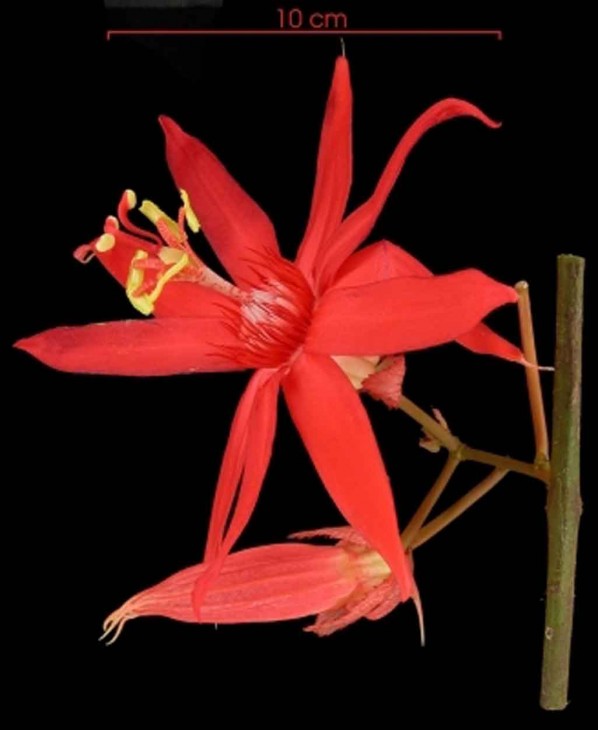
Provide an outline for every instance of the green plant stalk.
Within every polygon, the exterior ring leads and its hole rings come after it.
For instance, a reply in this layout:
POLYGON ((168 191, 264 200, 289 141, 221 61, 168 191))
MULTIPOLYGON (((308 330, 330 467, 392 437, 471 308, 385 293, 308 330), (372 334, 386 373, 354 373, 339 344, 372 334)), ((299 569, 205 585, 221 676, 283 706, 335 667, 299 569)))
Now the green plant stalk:
POLYGON ((573 619, 576 561, 579 524, 581 512, 579 448, 580 443, 583 288, 584 258, 562 254, 558 258, 555 375, 553 410, 552 457, 552 476, 548 490, 547 509, 548 531, 548 566, 542 682, 540 704, 546 710, 560 710, 566 708, 567 700, 573 619))

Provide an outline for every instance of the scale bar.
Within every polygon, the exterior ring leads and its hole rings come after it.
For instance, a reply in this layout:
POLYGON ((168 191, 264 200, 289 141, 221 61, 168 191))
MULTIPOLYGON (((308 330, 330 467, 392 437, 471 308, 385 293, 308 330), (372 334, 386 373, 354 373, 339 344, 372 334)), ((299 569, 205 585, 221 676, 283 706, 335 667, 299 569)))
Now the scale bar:
POLYGON ((108 29, 106 33, 106 40, 110 41, 113 37, 134 36, 276 36, 280 35, 289 36, 403 36, 467 37, 492 37, 499 41, 503 41, 503 32, 499 29, 397 29, 393 30, 381 29, 361 29, 357 30, 341 29, 324 29, 320 30, 308 29, 301 30, 283 29, 108 29))

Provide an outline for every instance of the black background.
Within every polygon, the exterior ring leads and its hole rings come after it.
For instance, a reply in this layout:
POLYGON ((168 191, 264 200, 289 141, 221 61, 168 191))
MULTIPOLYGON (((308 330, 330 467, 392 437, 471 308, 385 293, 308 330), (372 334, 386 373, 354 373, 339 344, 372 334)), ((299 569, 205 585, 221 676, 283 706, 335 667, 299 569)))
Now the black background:
MULTIPOLYGON (((5 518, 19 533, 9 544, 9 573, 18 648, 14 661, 15 684, 40 701, 20 709, 63 718, 104 710, 111 716, 167 709, 207 725, 206 710, 225 723, 238 710, 251 719, 274 717, 281 723, 304 711, 316 724, 341 716, 395 724, 434 712, 449 720, 469 711, 538 715, 545 567, 544 493, 543 485, 512 474, 468 514, 416 553, 416 572, 426 614, 428 645, 420 650, 414 609, 406 604, 380 623, 361 622, 325 640, 301 633, 301 622, 256 626, 189 626, 152 618, 131 622, 112 648, 96 643, 103 618, 129 596, 201 557, 212 492, 234 407, 248 377, 243 374, 133 380, 66 375, 51 371, 19 352, 8 352, 10 503, 5 518)), ((16 49, 17 80, 12 120, 19 162, 6 172, 15 183, 17 233, 4 255, 12 289, 6 330, 10 341, 48 327, 130 317, 131 308, 119 287, 94 263, 83 269, 69 254, 79 244, 93 238, 127 186, 174 212, 179 201, 165 164, 157 114, 168 113, 210 146, 274 221, 284 253, 294 255, 308 212, 322 112, 339 41, 332 37, 104 39, 107 26, 159 25, 160 16, 106 15, 101 3, 38 24, 39 38, 16 49)), ((352 27, 496 27, 504 30, 503 42, 490 38, 346 38, 355 96, 353 207, 368 195, 401 133, 425 107, 444 96, 462 96, 505 124, 495 132, 471 120, 455 120, 432 131, 414 151, 389 200, 372 238, 388 237, 408 249, 438 274, 473 265, 504 282, 530 281, 541 362, 552 362, 556 254, 589 252, 589 192, 582 175, 589 166, 589 124, 583 18, 545 17, 528 24, 488 8, 483 17, 454 7, 439 14, 427 6, 417 13, 374 2, 313 9, 346 11, 352 27)), ((439 407, 455 432, 470 444, 529 460, 533 451, 523 372, 515 365, 475 356, 453 345, 410 355, 405 390, 422 407, 439 407)), ((339 523, 281 403, 275 453, 259 506, 239 546, 281 541, 291 531, 339 523)), ((439 470, 443 458, 418 449, 418 428, 401 414, 367 403, 394 486, 403 526, 439 470)), ((590 490, 586 488, 569 717, 589 703, 589 559, 590 490)), ((215 27, 277 27, 275 8, 295 5, 280 3, 226 3, 218 12, 163 18, 162 26, 212 22, 215 27)), ((445 506, 484 476, 483 468, 465 465, 446 495, 445 506)), ((503 335, 517 339, 516 310, 496 312, 490 321, 503 335)), ((549 403, 551 377, 543 376, 549 403)))

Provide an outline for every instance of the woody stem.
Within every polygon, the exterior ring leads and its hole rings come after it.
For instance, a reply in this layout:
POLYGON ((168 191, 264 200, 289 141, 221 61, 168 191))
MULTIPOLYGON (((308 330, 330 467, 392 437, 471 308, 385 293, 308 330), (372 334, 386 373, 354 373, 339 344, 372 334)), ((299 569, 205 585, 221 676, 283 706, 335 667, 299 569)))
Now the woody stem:
POLYGON ((398 408, 421 425, 425 433, 436 440, 460 461, 473 461, 489 465, 502 470, 518 472, 540 480, 546 483, 550 480, 550 469, 547 463, 538 463, 534 464, 470 447, 462 442, 445 427, 402 394, 398 408))

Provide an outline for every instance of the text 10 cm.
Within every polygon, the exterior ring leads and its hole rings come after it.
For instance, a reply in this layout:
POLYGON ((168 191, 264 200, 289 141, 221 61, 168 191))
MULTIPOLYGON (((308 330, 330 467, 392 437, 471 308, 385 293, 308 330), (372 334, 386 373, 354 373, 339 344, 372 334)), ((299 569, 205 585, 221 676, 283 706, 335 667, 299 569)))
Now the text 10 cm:
POLYGON ((348 18, 346 14, 341 12, 315 12, 305 13, 299 8, 283 9, 277 8, 279 24, 280 30, 299 30, 303 29, 318 30, 340 30, 348 28, 348 18))

